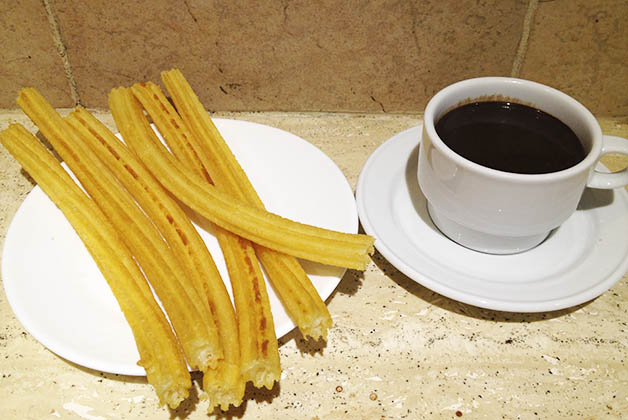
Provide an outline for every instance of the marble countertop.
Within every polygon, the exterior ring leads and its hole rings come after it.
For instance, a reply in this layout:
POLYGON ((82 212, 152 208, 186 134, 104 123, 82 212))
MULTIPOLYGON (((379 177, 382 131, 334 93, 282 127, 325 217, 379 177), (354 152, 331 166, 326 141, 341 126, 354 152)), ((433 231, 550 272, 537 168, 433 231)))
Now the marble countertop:
MULTIPOLYGON (((548 418, 625 418, 628 407, 628 276, 624 276, 614 287, 595 300, 569 309, 550 313, 526 314, 499 312, 469 306, 434 293, 401 274, 377 252, 365 272, 348 271, 327 302, 335 324, 325 344, 305 341, 294 330, 280 340, 282 379, 271 391, 247 389, 246 402, 239 408, 209 416, 240 419, 298 418, 303 420, 429 418, 543 419, 548 418)), ((89 370, 64 360, 47 350, 26 332, 15 317, 3 292, 0 288, 0 419, 77 419, 98 420, 147 418, 154 419, 207 419, 206 404, 195 391, 175 412, 158 406, 156 395, 143 377, 128 377, 89 370)), ((258 122, 287 130, 315 144, 336 162, 354 189, 361 167, 372 152, 388 137, 420 123, 422 115, 247 113, 216 115, 258 122)), ((10 221, 33 184, 4 149, 0 147, 0 242, 2 246, 10 221)), ((628 137, 628 125, 625 119, 600 119, 605 133, 628 137)), ((20 111, 0 111, 0 130, 12 122, 20 122, 35 130, 20 111)), ((628 159, 612 156, 603 161, 613 170, 627 166, 628 159)), ((112 117, 103 111, 95 115, 112 127, 112 117)), ((197 389, 201 378, 194 377, 197 389)))

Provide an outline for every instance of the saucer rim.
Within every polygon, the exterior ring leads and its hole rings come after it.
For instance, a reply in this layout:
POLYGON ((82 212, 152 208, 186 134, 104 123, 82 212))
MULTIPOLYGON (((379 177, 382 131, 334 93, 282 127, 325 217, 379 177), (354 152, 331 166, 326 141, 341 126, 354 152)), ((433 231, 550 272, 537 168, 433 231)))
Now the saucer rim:
MULTIPOLYGON (((422 272, 409 264, 396 253, 393 245, 385 242, 378 234, 377 223, 372 221, 365 203, 365 191, 366 179, 372 165, 390 147, 399 141, 409 141, 408 136, 412 133, 416 133, 416 145, 420 144, 420 136, 422 128, 422 123, 397 133, 380 144, 369 156, 360 172, 356 188, 356 202, 361 225, 366 233, 376 238, 375 247, 380 254, 391 264, 410 279, 427 288, 444 296, 463 303, 486 309, 509 312, 530 313, 549 312, 569 308, 593 300, 605 292, 622 279, 628 270, 628 254, 617 260, 616 268, 609 273, 604 278, 594 277, 590 286, 574 294, 567 293, 563 296, 545 300, 525 301, 517 301, 484 296, 477 294, 461 291, 450 286, 445 282, 434 279, 427 273, 422 272)), ((615 193, 622 194, 624 203, 628 203, 628 192, 624 189, 616 189, 615 193)), ((439 261, 438 264, 445 269, 448 268, 439 261)), ((409 154, 414 150, 414 146, 409 149, 409 154)), ((616 202, 610 205, 620 205, 616 202)))

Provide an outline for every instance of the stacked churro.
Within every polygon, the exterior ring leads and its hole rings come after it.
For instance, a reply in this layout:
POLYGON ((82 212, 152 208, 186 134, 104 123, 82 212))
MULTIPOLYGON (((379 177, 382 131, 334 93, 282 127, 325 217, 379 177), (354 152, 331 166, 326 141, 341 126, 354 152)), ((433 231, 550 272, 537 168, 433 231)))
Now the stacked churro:
POLYGON ((202 239, 185 213, 138 158, 110 130, 83 108, 77 108, 66 119, 80 135, 82 140, 100 156, 107 167, 118 175, 120 180, 131 193, 159 228, 166 240, 181 262, 189 279, 201 298, 200 300, 210 311, 216 325, 224 358, 220 359, 215 367, 204 370, 205 378, 214 378, 211 389, 206 389, 211 398, 212 403, 226 409, 231 404, 238 406, 244 394, 245 383, 240 372, 240 354, 235 314, 226 289, 213 260, 202 239))
MULTIPOLYGON (((356 269, 364 269, 373 250, 373 239, 365 235, 343 233, 300 223, 249 205, 226 194, 207 182, 178 160, 160 142, 148 141, 131 147, 143 162, 150 162, 150 170, 168 191, 197 213, 217 225, 242 237, 271 249, 308 260, 320 263, 356 269)), ((130 132, 146 131, 146 127, 129 126, 130 132)), ((139 105, 127 108, 128 112, 143 112, 139 105)), ((122 132, 126 129, 118 125, 118 129, 122 132)))
POLYGON ((15 124, 0 134, 0 140, 65 214, 94 258, 113 291, 134 335, 142 364, 161 401, 174 409, 187 395, 191 384, 188 368, 204 372, 203 387, 210 401, 209 410, 241 405, 247 380, 255 386, 272 388, 281 374, 278 347, 262 266, 286 310, 305 337, 325 338, 331 323, 329 311, 296 258, 363 270, 373 250, 373 237, 337 232, 295 222, 267 212, 255 190, 185 78, 177 69, 162 73, 162 79, 177 109, 172 106, 158 86, 149 82, 110 91, 109 106, 124 143, 85 109, 78 107, 64 119, 33 88, 20 91, 18 102, 76 176, 86 193, 72 180, 49 151, 23 127, 15 124), (224 256, 233 292, 233 305, 210 253, 179 201, 212 223, 224 256), (144 112, 148 113, 169 147, 162 145, 144 112), (155 301, 150 285, 163 305, 164 314, 155 301))
POLYGON ((223 358, 215 323, 208 307, 198 295, 187 275, 151 220, 142 210, 133 198, 88 146, 82 143, 75 132, 54 110, 35 89, 24 89, 19 93, 18 104, 24 111, 39 127, 41 132, 49 141, 78 179, 85 190, 106 215, 117 230, 127 232, 122 238, 139 263, 164 306, 185 354, 187 362, 192 368, 204 370, 210 367, 215 367, 218 360, 223 358))
POLYGON ((154 387, 161 402, 174 408, 188 396, 191 382, 182 351, 163 313, 156 302, 145 278, 135 261, 133 255, 107 217, 71 178, 52 154, 31 134, 22 126, 14 124, 0 134, 0 141, 56 204, 74 228, 90 253, 107 281, 132 331, 140 357, 138 364, 145 368, 148 380, 154 387))
MULTIPOLYGON (((113 89, 110 95, 110 107, 117 125, 130 148, 134 149, 148 142, 160 142, 148 123, 139 104, 132 94, 130 90, 123 88, 113 89)), ((224 394, 223 384, 215 379, 213 374, 204 376, 204 389, 210 397, 214 397, 210 404, 214 403, 220 395, 224 394)), ((239 345, 239 357, 237 361, 238 370, 242 375, 244 380, 248 379, 242 369, 242 360, 246 355, 243 344, 240 340, 239 345)), ((237 333, 242 330, 241 321, 242 315, 238 313, 238 327, 231 332, 236 338, 241 337, 242 333, 237 333)), ((239 294, 234 288, 234 296, 237 304, 237 297, 239 294)), ((235 401, 229 401, 226 405, 230 404, 239 405, 235 401)), ((221 372, 215 372, 215 376, 219 376, 221 372)), ((239 395, 240 401, 243 395, 239 395)), ((263 276, 259 279, 263 280, 263 276)), ((241 390, 243 394, 243 386, 241 390)), ((227 254, 225 258, 227 261, 227 254)))
MULTIPOLYGON (((244 377, 258 387, 264 386, 270 389, 280 376, 280 368, 277 341, 274 331, 274 325, 264 279, 252 243, 216 225, 215 233, 224 255, 233 291, 236 311, 238 316, 239 336, 241 348, 242 370, 244 377)), ((167 100, 159 88, 155 85, 142 84, 133 87, 133 91, 151 117, 175 156, 183 163, 194 169, 210 183, 214 185, 220 190, 227 192, 226 184, 218 182, 212 167, 212 171, 198 159, 203 157, 197 148, 190 147, 193 136, 185 127, 184 122, 167 100)), ((152 141, 157 142, 152 130, 148 128, 152 141)))
MULTIPOLYGON (((176 69, 161 73, 163 82, 177 108, 179 115, 172 107, 159 87, 153 83, 141 83, 133 86, 133 91, 150 116, 171 150, 180 150, 180 159, 190 166, 196 168, 200 175, 208 174, 211 181, 220 189, 259 208, 265 207, 244 171, 215 126, 191 87, 180 71, 176 69)), ((253 244, 258 257, 269 275, 269 279, 287 311, 304 336, 310 336, 316 339, 325 337, 332 323, 327 307, 316 291, 311 281, 296 258, 253 244)))

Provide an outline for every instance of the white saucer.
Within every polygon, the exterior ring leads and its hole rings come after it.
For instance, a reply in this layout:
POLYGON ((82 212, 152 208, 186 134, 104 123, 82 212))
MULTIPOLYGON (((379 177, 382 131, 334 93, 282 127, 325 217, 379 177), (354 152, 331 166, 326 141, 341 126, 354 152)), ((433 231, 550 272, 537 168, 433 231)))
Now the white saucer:
MULTIPOLYGON (((136 364, 139 357, 131 331, 112 293, 88 252, 64 216, 39 187, 35 187, 20 206, 9 227, 2 255, 2 278, 8 301, 18 319, 27 331, 46 347, 61 357, 91 369, 127 375, 145 375, 144 369, 136 364)), ((248 175, 269 211, 306 223, 352 233, 358 232, 358 217, 353 192, 342 172, 332 160, 312 144, 290 133, 271 127, 244 121, 214 119, 215 123, 248 175)), ((344 274, 345 269, 303 261, 303 266, 323 300, 330 296, 344 274)), ((269 284, 268 293, 277 337, 283 336, 295 327, 269 284)), ((212 255, 230 293, 231 289, 223 256, 213 232, 197 226, 212 255)))
POLYGON ((624 189, 610 190, 586 189, 577 211, 541 244, 530 251, 513 255, 492 255, 476 252, 460 246, 443 235, 433 224, 428 214, 426 200, 420 189, 416 177, 421 126, 409 129, 394 136, 381 145, 368 159, 359 177, 356 195, 359 215, 365 232, 376 238, 375 247, 393 265, 410 278, 428 288, 450 298, 476 306, 495 310, 521 312, 541 312, 562 309, 586 302, 600 295, 621 279, 628 269, 628 195, 624 189))

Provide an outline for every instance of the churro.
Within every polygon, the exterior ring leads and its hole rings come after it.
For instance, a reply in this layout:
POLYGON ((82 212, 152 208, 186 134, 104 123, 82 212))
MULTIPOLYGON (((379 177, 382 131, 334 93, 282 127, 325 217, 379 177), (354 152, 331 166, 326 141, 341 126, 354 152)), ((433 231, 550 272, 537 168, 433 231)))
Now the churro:
MULTIPOLYGON (((264 278, 251 242, 236 235, 218 226, 214 226, 217 239, 224 255, 232 287, 238 323, 238 331, 241 353, 241 371, 245 379, 251 381, 256 386, 270 389, 279 378, 281 373, 277 339, 275 333, 274 324, 264 278)), ((213 184, 211 177, 205 166, 194 163, 199 156, 195 150, 186 146, 186 136, 190 136, 183 128, 183 123, 177 113, 167 101, 160 89, 152 83, 134 85, 132 89, 135 95, 142 103, 158 128, 172 127, 174 133, 162 133, 166 142, 175 156, 186 166, 196 171, 208 181, 213 184), (170 121, 168 125, 163 124, 165 120, 170 121), (157 97, 157 101, 150 99, 157 97)))
POLYGON ((155 389, 161 403, 175 408, 188 396, 191 380, 182 351, 163 313, 154 299, 151 291, 141 271, 125 243, 100 209, 74 182, 56 159, 36 138, 20 125, 13 125, 0 134, 0 139, 2 143, 65 215, 87 248, 109 285, 132 331, 140 357, 138 364, 144 367, 148 381, 155 389))
POLYGON ((83 144, 76 133, 38 92, 31 88, 20 91, 17 103, 36 124, 47 139, 79 180, 83 187, 105 214, 117 230, 125 233, 122 238, 138 262, 163 305, 185 354, 188 363, 192 369, 205 369, 216 366, 217 362, 223 355, 214 321, 206 305, 201 304, 197 295, 187 279, 187 275, 153 223, 137 204, 133 198, 87 145, 83 144))
MULTIPOLYGON (((132 87, 132 91, 142 104, 173 153, 180 160, 222 191, 258 207, 263 208, 263 204, 246 175, 215 127, 209 116, 183 76, 177 69, 162 73, 162 78, 178 110, 172 106, 158 86, 152 82, 138 83, 132 87), (206 130, 206 125, 212 128, 206 130)), ((326 305, 317 292, 309 278, 296 258, 253 244, 258 257, 264 266, 271 282, 287 313, 305 336, 310 336, 316 339, 326 337, 327 331, 332 325, 332 320, 326 305)))
MULTIPOLYGON (((218 185, 225 185, 225 189, 241 200, 262 209, 264 205, 245 172, 233 154, 209 115, 181 71, 175 69, 161 73, 161 77, 184 123, 183 129, 188 128, 191 133, 178 137, 182 140, 189 138, 188 147, 201 157, 197 161, 203 170, 209 171, 218 185)), ((310 336, 316 339, 325 338, 332 322, 328 309, 300 264, 294 257, 257 245, 255 245, 256 252, 268 274, 271 281, 288 314, 299 328, 304 336, 310 336)), ((158 92, 159 88, 155 85, 149 85, 153 100, 163 100, 158 92)), ((156 125, 158 120, 151 114, 156 125)), ((167 121, 162 121, 162 125, 167 125, 167 121)), ((170 104, 166 102, 162 107, 170 104)))
MULTIPOLYGON (((240 355, 235 314, 229 296, 212 257, 202 239, 184 212, 138 158, 106 127, 85 109, 78 107, 67 118, 68 123, 81 134, 81 138, 103 161, 129 191, 156 224, 183 265, 193 285, 214 316, 224 356, 215 369, 204 370, 204 381, 211 381, 212 387, 205 387, 211 407, 219 405, 226 410, 230 405, 239 406, 244 394, 245 382, 240 373, 240 355)), ((121 118, 116 112, 112 111, 117 118, 121 118)))
POLYGON ((274 323, 266 290, 265 281, 254 251, 249 241, 239 237, 219 227, 215 232, 221 245, 231 280, 238 321, 241 355, 241 371, 244 378, 250 381, 257 387, 264 387, 271 389, 276 381, 279 381, 281 373, 277 339, 275 334, 274 323))
POLYGON ((246 381, 271 389, 281 374, 278 345, 262 265, 285 309, 304 335, 323 340, 332 324, 330 313, 297 258, 345 268, 365 269, 375 239, 366 235, 340 232, 293 221, 267 211, 247 176, 184 77, 177 69, 161 74, 178 110, 173 107, 154 83, 137 84, 131 89, 113 89, 109 97, 109 107, 126 145, 90 113, 79 106, 64 120, 35 89, 22 89, 17 102, 38 127, 81 184, 76 184, 49 150, 22 126, 14 125, 0 133, 0 140, 63 212, 91 254, 113 292, 130 327, 149 383, 154 387, 161 403, 175 408, 190 394, 190 368, 203 370, 203 388, 210 401, 209 409, 239 406, 243 401, 246 381), (185 210, 185 206, 211 223, 224 255, 233 291, 233 305, 213 258, 185 210), (139 97, 168 144, 169 152, 150 126, 139 97), (152 290, 164 306, 162 311, 152 290))
POLYGON ((121 132, 126 131, 133 140, 129 140, 129 145, 144 162, 150 162, 150 169, 165 188, 196 212, 219 226, 251 241, 287 254, 321 263, 357 269, 364 269, 369 260, 369 254, 373 252, 373 238, 367 235, 338 232, 293 221, 251 206, 220 191, 180 163, 161 143, 147 121, 140 104, 134 97, 128 101, 119 99, 125 88, 113 89, 110 98, 110 107, 118 107, 118 113, 127 115, 127 126, 117 126, 121 132))

